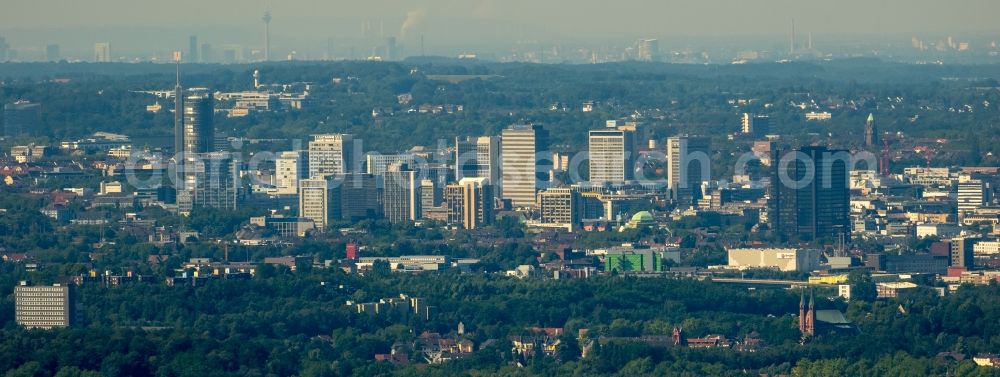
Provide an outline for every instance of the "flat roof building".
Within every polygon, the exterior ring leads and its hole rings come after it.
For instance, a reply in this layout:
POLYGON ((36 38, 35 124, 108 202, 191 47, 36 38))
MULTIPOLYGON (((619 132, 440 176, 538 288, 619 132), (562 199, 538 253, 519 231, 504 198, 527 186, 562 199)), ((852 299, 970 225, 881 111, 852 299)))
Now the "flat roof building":
POLYGON ((580 225, 580 216, 578 208, 580 204, 580 193, 570 188, 551 188, 538 193, 538 200, 540 216, 540 223, 561 227, 571 232, 580 225))
POLYGON ((466 229, 476 229, 493 223, 494 218, 493 209, 493 197, 492 193, 493 187, 487 178, 471 178, 462 178, 457 184, 448 185, 445 190, 445 199, 449 222, 458 224, 459 222, 466 229))
POLYGON ((784 248, 745 248, 741 249, 728 249, 728 266, 741 269, 762 268, 771 268, 783 271, 795 271, 800 272, 811 271, 819 267, 819 251, 808 249, 784 248))
POLYGON ((534 207, 536 203, 536 193, 548 182, 541 178, 548 170, 539 157, 539 153, 547 151, 548 147, 548 132, 539 125, 515 125, 503 130, 501 140, 502 184, 501 189, 504 200, 510 200, 513 207, 534 207))
POLYGON ((332 176, 340 176, 350 172, 354 172, 354 156, 361 153, 361 143, 359 139, 356 143, 352 134, 322 134, 313 136, 314 140, 308 144, 308 160, 309 178, 322 178, 332 176))
POLYGON ((16 322, 27 329, 36 328, 47 329, 69 327, 74 321, 74 297, 72 287, 57 284, 52 286, 30 286, 24 281, 19 286, 15 287, 16 322))
POLYGON ((37 128, 38 124, 40 104, 21 100, 4 105, 3 114, 4 136, 18 136, 24 134, 29 134, 37 128))
POLYGON ((275 160, 275 194, 282 195, 294 195, 298 193, 299 189, 299 184, 301 180, 308 178, 308 159, 306 151, 283 151, 275 160))
POLYGON ((635 162, 637 152, 635 146, 635 128, 620 127, 615 129, 593 130, 589 131, 589 180, 595 184, 602 184, 606 183, 621 184, 627 181, 634 180, 635 162))
POLYGON ((710 167, 711 159, 710 139, 703 137, 694 137, 680 136, 668 138, 666 147, 667 169, 667 188, 672 199, 676 201, 681 208, 686 208, 696 203, 699 198, 700 189, 702 182, 709 181, 711 171, 710 167))
POLYGON ((391 223, 402 223, 418 220, 421 216, 421 185, 417 172, 410 170, 404 170, 390 166, 390 171, 384 173, 384 187, 382 191, 383 214, 391 223))
POLYGON ((299 216, 312 220, 316 227, 320 232, 325 231, 331 220, 336 219, 340 209, 340 191, 335 190, 336 183, 332 179, 326 178, 321 179, 304 179, 299 182, 299 216))

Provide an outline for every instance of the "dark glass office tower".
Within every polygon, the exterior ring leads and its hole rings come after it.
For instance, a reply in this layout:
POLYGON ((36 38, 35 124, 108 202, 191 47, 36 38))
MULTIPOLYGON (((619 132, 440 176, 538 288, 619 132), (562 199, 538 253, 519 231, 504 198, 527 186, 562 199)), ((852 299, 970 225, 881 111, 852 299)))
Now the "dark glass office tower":
POLYGON ((214 133, 213 116, 214 109, 212 97, 210 93, 199 93, 186 96, 184 100, 183 111, 183 144, 184 152, 189 153, 207 153, 213 151, 214 141, 214 133))
POLYGON ((820 146, 811 146, 793 150, 774 149, 771 165, 771 184, 769 190, 769 222, 777 235, 784 239, 810 240, 824 238, 835 238, 842 234, 846 237, 850 232, 848 167, 850 163, 850 154, 843 150, 833 150, 820 146))

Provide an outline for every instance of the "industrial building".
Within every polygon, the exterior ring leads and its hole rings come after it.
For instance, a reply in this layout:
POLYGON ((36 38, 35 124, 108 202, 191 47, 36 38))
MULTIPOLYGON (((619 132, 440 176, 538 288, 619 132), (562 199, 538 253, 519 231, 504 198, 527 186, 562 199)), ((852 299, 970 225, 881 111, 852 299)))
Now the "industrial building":
POLYGON ((728 250, 728 267, 742 269, 764 268, 777 269, 783 271, 789 271, 804 272, 811 271, 819 267, 819 258, 820 254, 819 250, 788 248, 740 248, 728 250))

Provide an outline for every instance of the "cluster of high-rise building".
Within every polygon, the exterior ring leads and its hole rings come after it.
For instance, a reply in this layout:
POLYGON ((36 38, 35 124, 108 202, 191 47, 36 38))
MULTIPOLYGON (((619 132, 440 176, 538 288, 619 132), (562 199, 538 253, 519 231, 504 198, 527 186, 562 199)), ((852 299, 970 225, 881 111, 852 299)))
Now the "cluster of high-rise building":
MULTIPOLYGON (((868 116, 861 136, 840 143, 848 150, 818 145, 792 146, 773 133, 770 116, 745 112, 732 119, 740 130, 728 138, 750 148, 751 161, 729 177, 713 177, 712 160, 727 159, 714 151, 712 137, 682 134, 664 138, 648 137, 642 123, 613 120, 587 132, 587 152, 573 155, 553 147, 548 129, 539 124, 511 124, 494 135, 459 136, 435 149, 419 146, 387 155, 365 150, 362 139, 346 133, 315 134, 303 145, 279 152, 259 166, 251 166, 219 140, 213 123, 220 96, 201 89, 181 87, 179 78, 174 90, 153 93, 174 102, 176 180, 169 193, 138 187, 131 193, 122 191, 121 181, 103 184, 96 198, 84 188, 77 190, 97 205, 176 205, 177 213, 190 214, 205 209, 235 210, 244 205, 271 210, 268 215, 251 219, 254 226, 273 229, 280 237, 300 237, 338 227, 363 220, 382 219, 392 223, 446 222, 447 227, 480 230, 501 219, 518 219, 535 232, 575 238, 549 229, 572 232, 664 228, 668 221, 703 215, 725 227, 740 225, 767 240, 797 248, 810 241, 834 245, 834 258, 843 258, 853 238, 882 244, 886 250, 907 250, 907 239, 934 237, 942 242, 929 253, 863 253, 859 256, 872 270, 942 273, 960 269, 966 272, 997 263, 1000 210, 994 197, 1000 171, 995 168, 907 168, 893 175, 885 151, 898 140, 879 131, 873 114, 868 116), (883 157, 858 169, 858 153, 870 153, 881 148, 883 157)), ((756 245, 725 245, 755 251, 730 254, 734 266, 808 271, 817 263, 812 254, 756 245), (787 265, 800 254, 809 257, 787 265)), ((100 133, 90 139, 63 143, 63 149, 107 152, 109 158, 127 159, 132 145, 126 136, 100 133)), ((41 106, 24 100, 4 106, 5 134, 18 135, 33 128, 41 106)), ((41 145, 14 146, 10 154, 20 163, 32 163, 54 152, 41 145)), ((621 257, 614 263, 642 265, 638 270, 661 271, 657 262, 621 257)), ((60 208, 46 208, 43 213, 57 220, 67 220, 60 208)), ((166 160, 147 167, 168 172, 166 160)), ((249 96, 226 100, 253 102, 249 96)), ((79 223, 98 224, 88 219, 73 219, 79 223)), ((256 73, 254 88, 263 87, 256 73)), ((40 173, 57 177, 62 171, 40 173)), ((974 281, 977 275, 956 278, 974 281)), ((495 228, 480 233, 492 236, 495 228)))
MULTIPOLYGON (((425 219, 445 221, 469 229, 476 229, 494 222, 496 209, 541 209, 540 222, 547 224, 560 224, 572 229, 582 216, 578 208, 580 188, 549 187, 555 159, 548 147, 548 131, 540 125, 525 124, 509 126, 498 136, 457 137, 450 154, 455 157, 452 166, 429 163, 421 156, 411 153, 391 155, 364 153, 362 141, 349 134, 332 134, 314 135, 306 150, 281 153, 276 164, 276 188, 270 192, 281 195, 292 193, 298 187, 299 216, 314 220, 319 230, 336 220, 350 221, 366 218, 384 218, 393 222, 409 222, 425 219), (569 200, 561 199, 568 194, 569 200)), ((591 181, 598 185, 622 185, 633 182, 637 152, 635 141, 636 124, 592 132, 591 137, 592 150, 599 151, 590 161, 591 181)), ((605 213, 604 208, 595 211, 599 217, 605 213)))
MULTIPOLYGON (((519 211, 526 215, 529 225, 574 230, 621 227, 637 212, 653 208, 656 201, 669 200, 678 215, 705 210, 730 212, 770 224, 770 228, 785 239, 835 238, 850 235, 848 174, 851 168, 839 151, 814 146, 791 150, 769 146, 759 153, 765 165, 745 180, 771 181, 770 190, 756 184, 733 183, 721 185, 711 179, 712 146, 709 137, 682 135, 668 138, 663 149, 663 176, 646 177, 644 167, 661 152, 640 147, 641 125, 634 122, 609 121, 605 128, 589 131, 586 165, 564 153, 553 153, 549 145, 549 132, 540 124, 518 124, 507 127, 496 136, 457 137, 447 153, 417 149, 401 154, 365 153, 363 141, 350 134, 316 134, 304 149, 280 152, 276 155, 271 187, 246 191, 287 199, 283 203, 297 203, 287 216, 312 222, 321 232, 334 223, 383 218, 395 223, 437 220, 474 230, 494 222, 498 211, 519 211), (798 182, 814 171, 825 173, 803 185, 784 185, 780 177, 798 182), (587 176, 578 182, 563 182, 562 176, 574 168, 587 176), (786 157, 804 156, 808 158, 781 164, 786 157), (448 162, 428 162, 448 154, 448 162)), ((244 191, 237 170, 240 163, 234 155, 213 148, 212 101, 206 94, 191 92, 174 97, 182 111, 176 119, 178 159, 177 209, 184 214, 199 208, 235 209, 244 191)), ((768 117, 745 114, 742 119, 744 134, 768 134, 768 117)), ((176 93, 185 93, 178 84, 176 93)))
POLYGON ((185 91, 181 86, 178 73, 178 80, 174 89, 175 111, 174 140, 176 175, 174 179, 177 209, 178 213, 189 214, 198 208, 213 208, 233 211, 237 208, 238 190, 240 183, 238 172, 239 162, 236 156, 220 149, 216 141, 216 136, 214 124, 214 103, 211 93, 199 91, 185 91))
MULTIPOLYGON (((456 137, 453 144, 434 150, 415 148, 402 153, 382 154, 365 151, 363 141, 351 134, 317 134, 301 149, 277 152, 273 166, 246 168, 238 153, 230 153, 214 129, 215 103, 218 99, 204 89, 184 89, 179 81, 168 97, 175 101, 175 171, 173 195, 154 195, 176 205, 177 213, 189 214, 202 208, 233 210, 243 201, 271 197, 278 201, 264 203, 302 230, 301 221, 310 221, 321 231, 336 223, 381 218, 397 223, 436 220, 475 230, 493 222, 504 211, 520 211, 530 226, 583 230, 624 228, 640 210, 673 209, 672 213, 647 213, 650 218, 667 215, 676 218, 711 210, 764 225, 785 240, 837 239, 865 229, 866 224, 883 221, 871 216, 851 215, 855 207, 848 182, 855 173, 847 151, 817 147, 787 148, 765 140, 770 134, 770 118, 756 114, 741 114, 741 132, 753 139, 753 155, 760 161, 747 172, 736 174, 730 182, 712 179, 713 148, 709 136, 675 135, 660 143, 646 137, 641 123, 608 121, 605 127, 588 131, 587 153, 574 156, 551 150, 549 131, 539 124, 515 124, 494 135, 456 137), (271 182, 249 184, 248 179, 264 174, 271 182), (784 180, 809 182, 803 185, 785 184, 784 180)), ((987 206, 988 183, 971 175, 954 182, 958 216, 971 222, 984 216, 981 209, 987 206)), ((5 126, 8 131, 27 127, 37 115, 38 105, 19 102, 5 106, 5 126)), ((867 123, 864 145, 877 145, 879 136, 871 116, 867 123)), ((636 227, 650 222, 638 221, 636 227)))
MULTIPOLYGON (((384 155, 371 153, 363 154, 363 142, 349 134, 315 134, 306 151, 284 152, 282 156, 295 156, 296 162, 282 161, 278 192, 290 192, 289 188, 298 186, 299 208, 298 216, 314 221, 318 229, 325 229, 332 221, 355 221, 365 219, 383 218, 395 223, 416 221, 426 218, 450 221, 471 229, 492 222, 495 199, 489 170, 499 171, 498 160, 482 160, 482 171, 477 170, 480 165, 480 159, 474 150, 469 154, 473 168, 467 172, 457 172, 444 166, 417 162, 418 157, 412 154, 384 155), (294 164, 296 172, 309 172, 306 174, 288 174, 294 164)), ((485 141, 484 157, 489 158, 490 138, 478 138, 485 141)), ((498 144, 493 143, 493 157, 497 152, 498 144)))
MULTIPOLYGON (((351 134, 316 134, 301 149, 277 152, 273 166, 248 167, 218 139, 213 122, 216 98, 204 90, 182 88, 179 81, 171 95, 175 109, 175 185, 171 195, 138 188, 135 195, 175 203, 178 212, 186 215, 203 208, 235 210, 246 200, 275 210, 265 223, 295 224, 282 234, 302 235, 308 228, 323 231, 339 223, 381 218, 398 224, 431 220, 477 230, 514 211, 531 227, 589 231, 655 226, 668 218, 676 219, 704 212, 720 213, 725 220, 754 224, 753 231, 767 231, 781 241, 832 240, 842 244, 852 238, 888 239, 917 236, 950 239, 964 235, 988 243, 994 238, 976 226, 1000 224, 994 194, 999 172, 990 168, 909 168, 892 175, 884 158, 860 170, 855 166, 856 152, 888 147, 871 115, 866 119, 863 138, 849 144, 855 152, 819 146, 789 147, 773 136, 768 116, 746 113, 738 117, 740 141, 751 141, 753 162, 727 180, 712 179, 713 145, 710 137, 683 134, 657 141, 646 137, 641 123, 608 121, 604 128, 589 130, 587 153, 574 156, 551 149, 549 130, 538 124, 515 124, 494 135, 456 137, 450 145, 433 150, 417 147, 401 153, 383 154, 365 151, 363 141, 351 134), (246 179, 264 174, 271 182, 249 184, 246 179)), ((5 134, 16 134, 33 127, 40 106, 26 101, 5 105, 5 134)), ((25 161, 44 157, 44 148, 16 147, 11 154, 25 161)), ((97 140, 83 144, 109 151, 127 145, 128 141, 97 140)))

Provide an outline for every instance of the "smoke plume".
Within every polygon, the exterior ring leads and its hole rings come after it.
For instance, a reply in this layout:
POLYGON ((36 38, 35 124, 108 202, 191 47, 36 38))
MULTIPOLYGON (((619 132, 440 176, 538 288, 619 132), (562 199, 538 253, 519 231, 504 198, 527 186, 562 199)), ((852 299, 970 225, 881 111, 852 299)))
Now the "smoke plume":
POLYGON ((405 19, 401 26, 399 34, 400 39, 403 39, 407 37, 408 32, 421 22, 425 16, 426 12, 423 8, 419 8, 414 10, 408 11, 405 19))

